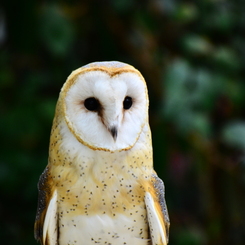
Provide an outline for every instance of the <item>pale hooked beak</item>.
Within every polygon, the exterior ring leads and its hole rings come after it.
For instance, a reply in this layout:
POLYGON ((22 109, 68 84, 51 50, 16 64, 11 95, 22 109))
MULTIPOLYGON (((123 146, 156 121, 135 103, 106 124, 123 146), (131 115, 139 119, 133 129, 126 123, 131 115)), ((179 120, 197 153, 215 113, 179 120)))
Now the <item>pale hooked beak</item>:
POLYGON ((114 140, 115 142, 117 138, 117 136, 118 130, 116 126, 113 126, 109 128, 109 130, 114 140))
POLYGON ((121 105, 116 105, 112 104, 111 108, 107 108, 107 113, 104 118, 104 124, 105 124, 107 129, 111 135, 114 141, 115 142, 116 142, 119 131, 121 119, 121 105))

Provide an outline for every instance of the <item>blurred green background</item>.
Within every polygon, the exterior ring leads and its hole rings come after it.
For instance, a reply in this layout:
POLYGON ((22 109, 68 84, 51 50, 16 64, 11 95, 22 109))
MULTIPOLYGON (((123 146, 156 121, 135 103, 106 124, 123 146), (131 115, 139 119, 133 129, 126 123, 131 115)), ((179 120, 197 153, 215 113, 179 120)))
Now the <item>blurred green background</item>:
POLYGON ((141 71, 148 84, 150 100, 150 122, 153 134, 154 162, 156 170, 165 183, 167 201, 171 223, 170 238, 170 245, 245 244, 245 163, 244 159, 245 139, 245 81, 245 2, 241 0, 203 0, 191 1, 163 0, 104 0, 64 1, 6 0, 0 6, 0 109, 1 113, 0 136, 2 140, 0 156, 0 217, 1 223, 0 236, 2 244, 36 244, 32 234, 37 202, 37 184, 39 176, 47 164, 49 137, 54 111, 60 88, 72 70, 93 61, 117 60, 129 63, 141 71))

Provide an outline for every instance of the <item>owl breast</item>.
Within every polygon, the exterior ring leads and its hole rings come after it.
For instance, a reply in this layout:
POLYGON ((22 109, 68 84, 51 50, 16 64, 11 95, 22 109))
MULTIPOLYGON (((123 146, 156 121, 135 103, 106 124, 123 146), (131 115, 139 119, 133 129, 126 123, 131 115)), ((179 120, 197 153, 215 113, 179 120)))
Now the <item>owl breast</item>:
MULTIPOLYGON (((97 244, 115 244, 119 245, 123 244, 136 245, 147 245, 149 240, 146 235, 147 233, 147 227, 144 219, 135 216, 133 219, 125 215, 119 215, 116 217, 112 217, 108 215, 104 214, 91 216, 81 215, 73 217, 70 217, 70 219, 66 219, 65 224, 62 224, 60 228, 60 240, 64 245, 73 244, 84 244, 88 245, 97 244), (137 220, 137 222, 134 222, 134 219, 137 220)), ((140 212, 139 214, 136 216, 140 216, 140 212)))
POLYGON ((66 162, 65 167, 61 173, 59 164, 54 171, 61 174, 54 179, 60 178, 57 184, 58 196, 57 200, 59 213, 58 223, 59 227, 59 235, 58 239, 61 245, 76 244, 109 244, 114 245, 127 244, 144 245, 149 244, 149 238, 148 223, 144 198, 146 188, 144 184, 148 175, 141 169, 146 169, 147 161, 141 162, 142 157, 139 153, 132 156, 126 152, 114 153, 100 152, 96 152, 89 150, 85 156, 84 152, 70 163, 66 162), (128 162, 134 162, 134 165, 129 166, 128 162))
POLYGON ((80 179, 68 189, 70 184, 66 183, 65 188, 60 187, 58 204, 59 214, 59 228, 60 240, 62 245, 75 244, 114 244, 118 245, 123 244, 147 245, 149 240, 148 223, 145 205, 143 200, 144 196, 143 192, 144 188, 131 177, 131 179, 122 174, 114 175, 112 172, 103 170, 104 174, 103 178, 94 178, 91 170, 91 177, 81 184, 80 179))
POLYGON ((76 244, 114 244, 118 245, 123 244, 147 245, 149 240, 148 223, 144 198, 144 187, 140 184, 136 178, 131 175, 131 171, 127 171, 129 175, 122 172, 117 174, 110 170, 110 163, 109 166, 104 165, 100 178, 95 168, 89 170, 91 178, 83 179, 83 181, 78 178, 76 182, 65 182, 65 185, 59 187, 59 197, 58 201, 59 217, 59 230, 61 245, 76 244))

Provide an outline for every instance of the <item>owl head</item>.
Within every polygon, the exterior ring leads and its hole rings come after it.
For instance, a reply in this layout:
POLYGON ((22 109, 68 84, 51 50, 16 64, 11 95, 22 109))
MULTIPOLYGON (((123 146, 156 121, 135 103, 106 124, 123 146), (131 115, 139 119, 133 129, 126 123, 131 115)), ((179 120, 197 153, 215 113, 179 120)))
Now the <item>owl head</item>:
POLYGON ((148 125, 148 94, 146 84, 144 79, 140 72, 133 67, 127 64, 119 62, 95 62, 82 67, 72 72, 63 86, 60 95, 58 103, 61 105, 62 115, 69 130, 81 144, 85 145, 94 150, 109 151, 111 152, 127 150, 133 147, 139 138, 144 127, 148 125))

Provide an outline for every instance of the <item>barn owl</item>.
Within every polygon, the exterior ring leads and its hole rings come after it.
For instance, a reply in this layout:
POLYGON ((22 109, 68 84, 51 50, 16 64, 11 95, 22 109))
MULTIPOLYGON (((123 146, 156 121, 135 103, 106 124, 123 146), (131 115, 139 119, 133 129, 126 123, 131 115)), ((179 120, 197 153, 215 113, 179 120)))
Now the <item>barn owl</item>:
POLYGON ((123 245, 160 245, 168 243, 169 219, 165 198, 164 184, 153 169, 151 134, 148 122, 148 94, 145 80, 139 71, 130 65, 119 62, 95 62, 82 67, 72 72, 63 86, 61 90, 57 104, 51 132, 48 164, 41 176, 38 184, 39 192, 38 206, 35 224, 35 238, 43 245, 89 245, 94 244, 123 245))

